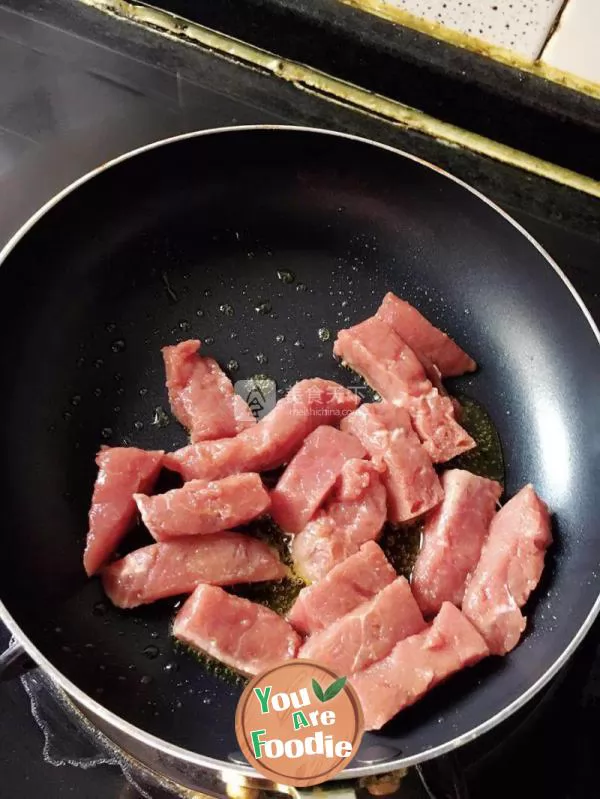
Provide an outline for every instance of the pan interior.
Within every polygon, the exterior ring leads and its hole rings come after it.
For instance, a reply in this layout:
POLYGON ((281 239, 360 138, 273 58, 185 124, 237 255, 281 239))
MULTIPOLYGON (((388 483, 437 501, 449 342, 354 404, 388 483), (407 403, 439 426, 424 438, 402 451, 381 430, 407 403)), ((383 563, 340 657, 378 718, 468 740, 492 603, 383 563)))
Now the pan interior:
MULTIPOLYGON (((597 338, 569 289, 532 243, 492 208, 455 182, 418 163, 361 142, 304 132, 261 130, 206 136, 168 144, 119 164, 78 188, 47 213, 9 254, 0 273, 0 326, 2 360, 0 496, 3 510, 0 596, 22 629, 69 679, 116 714, 165 740, 206 756, 224 759, 237 750, 232 721, 241 686, 224 680, 175 647, 168 632, 176 600, 122 613, 105 601, 98 579, 86 580, 81 564, 88 505, 95 474, 94 455, 101 443, 172 449, 186 443, 185 431, 168 418, 160 346, 193 336, 205 340, 205 351, 230 367, 233 380, 266 373, 282 392, 300 378, 318 375, 351 385, 357 383, 330 356, 335 331, 370 315, 388 289, 402 295, 455 337, 481 363, 480 373, 454 386, 487 407, 501 435, 506 457, 508 494, 530 480, 555 513, 555 541, 541 586, 529 610, 528 634, 509 658, 492 659, 448 682, 364 744, 384 746, 390 757, 414 756, 466 733, 519 698, 561 655, 597 600, 600 551, 595 496, 600 463, 600 362, 597 338)), ((139 529, 128 538, 127 549, 150 541, 139 529)))

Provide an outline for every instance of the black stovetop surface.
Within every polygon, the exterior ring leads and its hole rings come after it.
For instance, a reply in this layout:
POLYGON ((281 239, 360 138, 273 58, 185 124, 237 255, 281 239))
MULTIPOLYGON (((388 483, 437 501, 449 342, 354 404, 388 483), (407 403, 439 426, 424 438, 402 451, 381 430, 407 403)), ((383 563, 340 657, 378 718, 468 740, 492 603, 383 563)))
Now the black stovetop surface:
MULTIPOLYGON (((449 169, 503 205, 541 242, 564 269, 596 318, 600 321, 600 208, 597 200, 462 151, 307 94, 285 82, 112 19, 71 0, 56 3, 49 0, 0 2, 0 244, 41 204, 69 181, 110 157, 147 142, 183 131, 238 124, 269 123, 300 124, 348 131, 390 143, 449 169)), ((600 742, 600 627, 598 622, 570 664, 533 706, 457 753, 472 799, 543 796, 547 799, 587 799, 599 795, 597 755, 600 742)), ((87 799, 138 798, 135 791, 116 768, 104 766, 86 770, 69 766, 57 767, 43 761, 42 735, 30 712, 28 699, 19 681, 0 685, 0 798, 42 795, 47 799, 73 796, 87 799)), ((0 626, 0 651, 8 642, 8 632, 0 626)))

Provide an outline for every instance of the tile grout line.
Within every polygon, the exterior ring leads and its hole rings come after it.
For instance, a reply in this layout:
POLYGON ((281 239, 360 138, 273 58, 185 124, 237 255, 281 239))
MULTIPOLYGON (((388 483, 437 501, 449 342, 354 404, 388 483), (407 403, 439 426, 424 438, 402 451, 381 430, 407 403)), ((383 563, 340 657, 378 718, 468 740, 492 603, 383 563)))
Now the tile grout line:
POLYGON ((563 0, 561 7, 557 13, 551 26, 541 46, 540 50, 535 59, 535 62, 539 62, 542 60, 544 52, 550 41, 559 28, 564 13, 570 1, 571 0, 563 0))

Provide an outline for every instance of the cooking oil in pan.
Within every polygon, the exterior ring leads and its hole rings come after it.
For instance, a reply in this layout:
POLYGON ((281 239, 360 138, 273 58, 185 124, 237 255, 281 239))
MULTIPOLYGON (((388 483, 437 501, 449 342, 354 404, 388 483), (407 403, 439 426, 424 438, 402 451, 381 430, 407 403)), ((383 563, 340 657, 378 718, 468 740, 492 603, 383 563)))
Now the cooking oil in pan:
POLYGON ((464 469, 478 475, 492 479, 504 484, 505 472, 503 453, 498 433, 486 409, 478 402, 470 398, 458 396, 462 409, 460 423, 474 439, 477 445, 474 449, 455 458, 448 466, 464 469))

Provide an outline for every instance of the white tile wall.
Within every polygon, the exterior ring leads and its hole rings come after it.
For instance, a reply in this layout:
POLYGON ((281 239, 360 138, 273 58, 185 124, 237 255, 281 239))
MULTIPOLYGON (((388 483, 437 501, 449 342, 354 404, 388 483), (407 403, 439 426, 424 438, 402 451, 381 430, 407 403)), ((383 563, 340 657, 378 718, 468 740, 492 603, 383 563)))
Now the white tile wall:
POLYGON ((585 79, 600 84, 600 0, 569 0, 557 28, 542 55, 542 62, 585 79))
MULTIPOLYGON (((565 0, 382 0, 385 5, 394 6, 431 22, 436 22, 462 33, 479 38, 487 43, 503 47, 531 61, 538 57, 556 18, 565 0)), ((600 6, 600 0, 589 0, 590 3, 600 6)))

